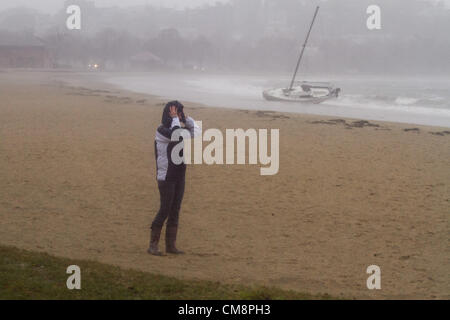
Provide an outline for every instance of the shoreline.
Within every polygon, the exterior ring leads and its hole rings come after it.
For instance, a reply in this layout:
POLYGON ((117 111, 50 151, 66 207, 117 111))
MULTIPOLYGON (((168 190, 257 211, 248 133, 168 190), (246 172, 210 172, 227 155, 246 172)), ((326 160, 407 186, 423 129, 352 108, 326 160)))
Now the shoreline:
MULTIPOLYGON (((350 122, 359 122, 363 121, 371 122, 386 126, 396 126, 404 129, 413 131, 418 127, 429 131, 429 133, 436 133, 449 132, 450 126, 446 126, 422 124, 384 120, 376 120, 360 118, 356 117, 340 116, 306 113, 287 111, 265 110, 256 110, 251 108, 239 107, 210 106, 204 103, 186 100, 183 100, 183 104, 194 105, 201 108, 217 109, 225 111, 227 110, 234 111, 232 110, 257 113, 266 113, 285 114, 293 116, 295 115, 304 118, 320 120, 324 121, 331 120, 344 120, 350 122)), ((176 98, 166 98, 160 95, 127 89, 120 85, 111 83, 102 77, 100 81, 93 82, 94 85, 101 88, 107 88, 121 91, 125 94, 132 94, 157 99, 161 101, 168 101, 176 98)))
MULTIPOLYGON (((446 108, 429 106, 420 103, 414 104, 421 100, 402 95, 399 91, 394 101, 386 102, 387 97, 380 97, 378 101, 367 96, 350 92, 350 87, 360 82, 363 78, 358 81, 354 79, 345 84, 344 80, 328 79, 338 87, 343 88, 343 92, 338 99, 331 99, 318 104, 278 102, 268 101, 262 98, 262 90, 271 87, 276 87, 282 84, 279 80, 275 82, 268 80, 264 77, 258 78, 258 84, 254 83, 256 80, 254 76, 245 76, 235 83, 232 77, 205 74, 179 75, 155 74, 139 74, 103 75, 103 81, 125 90, 145 94, 149 93, 170 99, 175 96, 180 100, 189 101, 193 103, 201 103, 216 108, 239 109, 277 112, 319 116, 410 124, 450 128, 450 109, 446 108)), ((367 87, 374 86, 374 78, 369 78, 367 87)), ((307 79, 313 81, 325 81, 321 78, 312 77, 307 79)), ((382 82, 382 86, 386 86, 386 82, 382 82)), ((433 104, 436 102, 426 101, 433 104)))
MULTIPOLYGON (((45 80, 49 83, 59 82, 64 83, 68 86, 78 86, 82 87, 87 85, 91 85, 95 88, 100 89, 109 89, 126 94, 133 95, 166 101, 176 99, 176 97, 169 98, 156 94, 148 93, 141 90, 135 90, 126 88, 122 85, 113 83, 107 80, 117 75, 117 72, 103 73, 96 73, 72 71, 31 71, 27 70, 19 71, 7 70, 2 72, 6 74, 33 76, 45 75, 50 76, 45 80), (71 79, 60 79, 60 76, 67 74, 75 77, 71 79)), ((235 106, 212 106, 202 102, 198 102, 187 99, 182 101, 186 104, 193 105, 203 108, 210 108, 224 110, 233 110, 255 112, 261 112, 298 115, 304 118, 310 118, 315 119, 318 117, 323 120, 336 119, 340 119, 348 121, 364 121, 373 122, 381 124, 399 126, 405 129, 413 129, 417 126, 432 132, 447 132, 450 127, 450 122, 448 126, 428 124, 422 124, 411 122, 370 119, 362 117, 358 117, 320 114, 310 113, 305 113, 286 110, 275 110, 271 109, 267 110, 235 106)), ((118 74, 127 76, 131 75, 144 75, 148 72, 136 73, 129 72, 124 74, 120 73, 118 74)), ((290 107, 295 106, 292 104, 286 104, 290 107)), ((349 73, 349 77, 354 76, 349 73)), ((404 76, 399 76, 400 80, 404 76)), ((447 77, 442 76, 443 79, 447 77)), ((2 73, 0 70, 0 76, 2 73)))
POLYGON ((104 87, 80 76, 72 83, 44 74, 0 73, 0 89, 5 93, 0 103, 0 166, 4 168, 0 181, 0 243, 74 259, 89 259, 113 265, 180 278, 274 286, 313 294, 326 293, 336 297, 380 299, 387 298, 448 299, 450 290, 447 241, 449 232, 450 135, 430 134, 447 131, 443 128, 376 121, 369 122, 303 114, 217 108, 209 108, 201 104, 185 103, 189 114, 203 122, 205 128, 280 128, 280 171, 276 176, 260 177, 259 166, 189 166, 187 188, 181 215, 179 246, 188 253, 181 257, 153 257, 146 254, 150 222, 159 206, 159 196, 155 181, 154 132, 160 121, 163 100, 153 96, 104 87), (380 265, 382 272, 382 291, 369 291, 366 287, 366 267, 373 264, 380 265))

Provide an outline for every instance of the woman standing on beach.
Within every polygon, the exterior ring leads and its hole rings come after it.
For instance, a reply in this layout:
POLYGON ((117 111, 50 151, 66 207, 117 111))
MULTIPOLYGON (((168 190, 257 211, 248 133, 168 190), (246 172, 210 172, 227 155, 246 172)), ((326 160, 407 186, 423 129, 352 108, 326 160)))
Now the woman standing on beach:
POLYGON ((165 240, 167 253, 178 254, 184 253, 177 249, 175 244, 178 230, 179 214, 184 193, 185 185, 185 178, 186 164, 182 163, 178 165, 173 162, 171 158, 172 150, 180 141, 172 141, 172 134, 178 129, 188 130, 191 137, 195 137, 200 133, 200 129, 191 117, 186 117, 184 113, 184 107, 179 101, 171 101, 165 106, 162 117, 162 123, 157 130, 155 140, 155 153, 157 169, 157 179, 160 196, 160 208, 152 223, 151 228, 150 245, 148 251, 149 254, 161 256, 163 254, 158 250, 158 245, 162 228, 166 219, 167 220, 165 240))

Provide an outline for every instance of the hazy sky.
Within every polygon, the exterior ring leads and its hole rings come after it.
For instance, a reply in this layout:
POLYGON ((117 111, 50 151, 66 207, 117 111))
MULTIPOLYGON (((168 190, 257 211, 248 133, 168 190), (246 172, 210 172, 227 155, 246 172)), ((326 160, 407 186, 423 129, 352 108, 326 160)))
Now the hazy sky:
MULTIPOLYGON (((148 4, 160 6, 181 8, 188 7, 197 6, 209 3, 213 4, 217 2, 226 2, 229 0, 125 0, 94 0, 97 6, 128 6, 148 4)), ((43 12, 53 13, 61 9, 62 5, 64 4, 64 0, 0 0, 0 10, 13 7, 29 7, 37 9, 43 12)))
MULTIPOLYGON (((165 7, 173 7, 180 8, 197 6, 210 3, 211 4, 218 2, 226 2, 230 0, 94 0, 97 6, 129 6, 147 4, 164 6, 165 7)), ((61 8, 65 0, 0 0, 0 11, 7 8, 22 6, 25 7, 31 7, 47 13, 53 13, 61 9, 61 8)), ((423 0, 425 1, 436 2, 441 1, 445 2, 447 8, 450 8, 450 0, 423 0)), ((407 4, 408 0, 402 0, 407 4)), ((401 0, 392 0, 396 2, 401 0)))

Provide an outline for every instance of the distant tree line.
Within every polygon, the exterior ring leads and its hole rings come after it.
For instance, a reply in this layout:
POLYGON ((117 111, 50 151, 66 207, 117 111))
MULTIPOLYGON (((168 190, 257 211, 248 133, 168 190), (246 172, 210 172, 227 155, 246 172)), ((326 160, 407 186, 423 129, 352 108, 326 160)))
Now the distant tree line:
POLYGON ((149 6, 122 8, 100 8, 86 0, 71 0, 65 4, 78 4, 82 9, 82 29, 78 31, 65 29, 66 14, 64 9, 52 16, 28 9, 11 9, 0 13, 0 42, 14 34, 34 35, 43 41, 54 58, 56 66, 83 68, 93 62, 112 70, 126 70, 131 68, 134 61, 149 62, 148 67, 256 71, 290 71, 294 66, 316 3, 321 4, 321 11, 311 37, 303 67, 304 72, 363 72, 367 73, 402 72, 450 73, 450 36, 450 12, 442 3, 420 0, 397 1, 377 0, 382 10, 382 30, 370 31, 366 28, 366 8, 374 1, 362 0, 330 1, 284 0, 235 0, 225 4, 219 4, 180 11, 149 6))

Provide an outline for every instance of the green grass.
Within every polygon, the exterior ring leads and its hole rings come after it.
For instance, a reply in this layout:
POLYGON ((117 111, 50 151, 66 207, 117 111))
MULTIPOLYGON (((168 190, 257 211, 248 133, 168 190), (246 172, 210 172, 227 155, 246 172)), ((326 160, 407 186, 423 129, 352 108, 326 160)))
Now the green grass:
POLYGON ((222 284, 217 282, 203 281, 180 280, 170 277, 131 270, 125 270, 118 267, 90 261, 68 259, 51 256, 47 254, 27 251, 11 247, 0 246, 0 299, 68 299, 140 299, 163 300, 178 300, 182 299, 205 300, 214 299, 221 300, 238 299, 272 300, 281 299, 295 300, 312 299, 331 299, 328 295, 318 296, 266 287, 250 287, 222 284), (66 281, 69 276, 66 272, 66 268, 70 265, 78 265, 81 269, 81 290, 67 290, 66 281))

